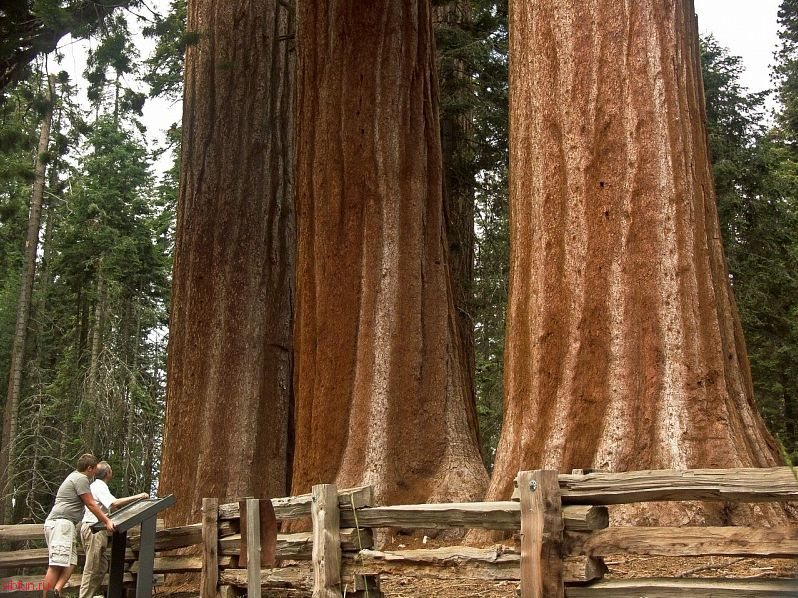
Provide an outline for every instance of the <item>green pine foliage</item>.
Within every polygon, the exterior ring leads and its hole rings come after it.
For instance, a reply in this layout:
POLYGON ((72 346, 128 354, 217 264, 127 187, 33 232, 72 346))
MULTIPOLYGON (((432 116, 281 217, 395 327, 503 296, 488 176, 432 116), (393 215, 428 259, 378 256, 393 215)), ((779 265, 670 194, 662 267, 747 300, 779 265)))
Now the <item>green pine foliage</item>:
MULTIPOLYGON (((709 139, 721 227, 728 264, 748 348, 756 400, 769 428, 783 444, 788 454, 795 456, 798 448, 795 430, 797 413, 795 409, 798 387, 798 270, 795 259, 798 242, 797 164, 787 141, 790 134, 784 130, 790 108, 785 102, 778 117, 781 127, 767 129, 764 104, 767 93, 748 93, 740 84, 742 65, 739 57, 732 56, 710 37, 702 40, 703 75, 706 95, 709 139)), ((795 48, 779 53, 783 61, 795 55, 795 48)), ((785 100, 785 89, 780 96, 785 100)))
MULTIPOLYGON (((94 44, 83 86, 90 90, 91 112, 70 102, 77 94, 66 76, 59 77, 50 147, 47 153, 48 173, 24 369, 14 481, 14 521, 41 520, 50 508, 55 488, 81 452, 91 451, 111 462, 115 472, 113 487, 121 495, 153 489, 159 466, 165 391, 165 360, 176 181, 174 170, 158 181, 151 171, 156 155, 144 143, 139 117, 144 96, 136 90, 138 58, 132 45, 127 22, 121 16, 108 21, 94 44)), ((6 100, 0 107, 0 262, 0 372, 7 381, 19 284, 32 170, 42 109, 34 91, 41 75, 6 89, 6 100)))
POLYGON ((146 72, 143 79, 151 86, 151 94, 155 96, 162 96, 175 100, 181 99, 183 92, 183 77, 184 59, 186 47, 197 42, 199 35, 195 32, 186 32, 187 13, 186 0, 171 0, 169 11, 166 15, 160 16, 150 25, 144 29, 144 35, 156 39, 155 51, 145 62, 146 72))
POLYGON ((435 30, 441 96, 440 109, 445 171, 450 201, 470 201, 472 205, 462 213, 473 213, 473 222, 457 222, 473 228, 473 234, 450 232, 450 256, 472 251, 459 245, 464 242, 472 241, 474 261, 472 279, 459 281, 467 296, 460 308, 468 311, 474 327, 474 379, 483 457, 488 468, 492 465, 502 419, 502 374, 508 254, 507 205, 506 189, 507 177, 507 3, 482 0, 436 1, 439 12, 435 30))

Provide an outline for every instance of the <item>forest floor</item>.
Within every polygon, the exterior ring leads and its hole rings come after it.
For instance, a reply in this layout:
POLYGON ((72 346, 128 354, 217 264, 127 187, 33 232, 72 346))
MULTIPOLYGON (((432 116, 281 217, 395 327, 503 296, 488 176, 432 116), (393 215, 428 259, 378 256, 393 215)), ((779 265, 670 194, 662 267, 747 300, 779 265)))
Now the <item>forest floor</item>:
MULTIPOLYGON (((728 579, 779 578, 798 578, 798 559, 778 559, 726 557, 644 557, 619 554, 604 559, 609 570, 604 579, 660 578, 724 578, 728 579)), ((381 588, 387 598, 419 598, 423 597, 446 598, 514 598, 518 596, 519 582, 499 581, 488 582, 450 579, 442 580, 396 576, 381 575, 381 588)), ((417 537, 404 537, 392 546, 386 546, 385 550, 443 547, 447 543, 431 540, 425 545, 417 537)))
MULTIPOLYGON (((616 555, 605 560, 610 571, 604 579, 620 579, 670 577, 713 578, 798 578, 798 560, 726 557, 695 557, 691 558, 635 557, 616 555)), ((448 598, 516 598, 519 586, 518 582, 481 582, 465 580, 436 580, 382 575, 381 585, 386 598, 418 598, 425 597, 448 598)))
MULTIPOLYGON (((642 557, 617 555, 604 559, 610 571, 604 579, 665 578, 683 577, 700 578, 750 579, 757 578, 798 578, 798 559, 775 559, 728 557, 642 557)), ((401 576, 381 575, 381 588, 386 598, 517 598, 520 583, 509 581, 494 582, 448 579, 442 580, 401 576)), ((169 588, 156 588, 155 595, 172 598, 197 598, 198 587, 169 588)), ((262 594, 271 598, 285 598, 285 591, 273 591, 262 594)), ((305 596, 300 592, 290 592, 291 597, 305 596)))

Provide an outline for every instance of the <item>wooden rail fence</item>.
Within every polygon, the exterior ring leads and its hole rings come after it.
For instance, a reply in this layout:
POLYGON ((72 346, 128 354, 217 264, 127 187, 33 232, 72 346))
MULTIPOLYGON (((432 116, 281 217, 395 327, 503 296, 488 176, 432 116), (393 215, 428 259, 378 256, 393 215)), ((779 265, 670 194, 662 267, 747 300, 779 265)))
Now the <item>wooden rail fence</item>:
MULTIPOLYGON (((250 597, 268 589, 285 596, 380 598, 379 575, 519 582, 523 598, 567 598, 707 596, 798 596, 798 580, 792 579, 603 579, 606 568, 602 558, 610 555, 798 557, 798 527, 761 528, 749 527, 609 527, 607 505, 655 501, 798 502, 798 482, 790 468, 761 469, 653 471, 559 475, 551 471, 520 471, 513 501, 387 506, 375 506, 371 487, 338 490, 332 485, 317 485, 309 495, 222 505, 215 499, 204 499, 201 523, 156 532, 155 574, 200 572, 200 598, 230 598, 245 590, 250 597), (520 533, 520 546, 484 548, 461 546, 406 550, 376 550, 373 539, 375 528, 429 529, 476 528, 513 531, 520 533), (260 527, 264 502, 270 502, 277 521, 310 517, 313 531, 278 535, 261 543, 268 525, 260 527), (164 551, 198 545, 197 556, 171 556, 164 551)), ((0 553, 0 569, 46 566, 46 549, 31 549, 0 553)), ((0 526, 0 542, 20 542, 43 538, 41 525, 0 526)), ((131 536, 128 547, 129 581, 137 573, 138 538, 131 536)), ((39 582, 40 576, 23 579, 39 582)))

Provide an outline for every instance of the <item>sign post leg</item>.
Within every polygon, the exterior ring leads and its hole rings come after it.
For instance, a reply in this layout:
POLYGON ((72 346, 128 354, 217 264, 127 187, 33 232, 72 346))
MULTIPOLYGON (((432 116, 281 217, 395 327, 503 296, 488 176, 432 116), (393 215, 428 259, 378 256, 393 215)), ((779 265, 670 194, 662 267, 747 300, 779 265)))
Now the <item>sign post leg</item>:
POLYGON ((127 531, 114 533, 112 536, 110 566, 108 588, 108 598, 122 598, 123 594, 123 578, 125 562, 125 553, 127 541, 127 531))
POLYGON ((141 527, 140 546, 138 555, 139 567, 136 585, 136 598, 150 598, 152 594, 156 525, 156 518, 154 516, 141 521, 141 527))

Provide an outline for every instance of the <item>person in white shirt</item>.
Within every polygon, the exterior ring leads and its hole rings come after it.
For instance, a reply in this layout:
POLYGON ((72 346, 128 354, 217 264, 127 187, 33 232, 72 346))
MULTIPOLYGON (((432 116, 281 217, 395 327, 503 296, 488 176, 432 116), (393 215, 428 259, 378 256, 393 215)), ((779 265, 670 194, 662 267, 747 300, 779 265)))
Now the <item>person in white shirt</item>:
MULTIPOLYGON (((82 576, 79 598, 92 598, 99 590, 101 586, 109 565, 110 556, 108 552, 108 536, 104 529, 94 533, 90 527, 99 521, 96 516, 87 508, 83 517, 80 534, 86 558, 82 576)), ((107 484, 112 478, 113 473, 111 468, 107 462, 102 461, 97 464, 94 481, 90 486, 91 494, 104 513, 109 513, 138 500, 148 498, 148 493, 143 493, 123 498, 116 498, 110 491, 107 484)))

